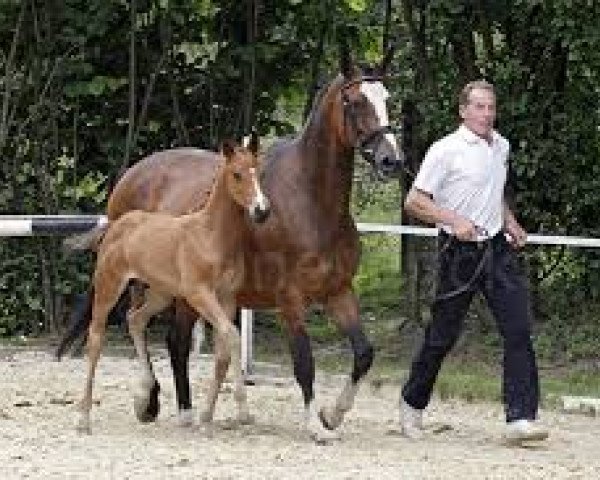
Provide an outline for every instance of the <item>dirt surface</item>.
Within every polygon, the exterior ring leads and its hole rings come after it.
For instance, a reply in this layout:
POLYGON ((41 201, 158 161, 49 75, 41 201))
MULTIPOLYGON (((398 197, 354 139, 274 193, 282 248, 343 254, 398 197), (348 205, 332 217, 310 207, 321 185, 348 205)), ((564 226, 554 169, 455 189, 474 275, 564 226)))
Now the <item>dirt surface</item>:
MULTIPOLYGON (((247 478, 265 479, 350 478, 450 478, 454 479, 481 478, 515 479, 520 478, 600 478, 600 419, 545 411, 540 416, 552 432, 549 441, 535 448, 509 448, 500 443, 503 424, 501 406, 494 404, 467 404, 456 401, 434 401, 427 412, 426 423, 430 425, 447 424, 452 428, 437 433, 431 430, 423 440, 410 441, 396 434, 398 386, 385 384, 375 389, 376 382, 366 382, 340 431, 340 440, 325 446, 315 445, 302 431, 302 412, 300 394, 287 369, 263 364, 257 366, 256 386, 249 387, 249 403, 256 420, 254 425, 236 427, 228 419, 236 412, 230 386, 226 385, 218 403, 215 425, 211 428, 197 426, 182 428, 176 424, 174 395, 168 361, 163 350, 153 350, 155 369, 162 386, 162 410, 156 423, 140 425, 133 415, 131 387, 135 372, 132 359, 107 354, 101 358, 96 379, 95 399, 99 402, 92 411, 92 435, 79 435, 74 431, 75 404, 80 397, 84 381, 85 361, 81 359, 66 359, 58 363, 45 351, 2 348, 0 352, 0 479, 63 479, 86 478, 94 479, 247 478)), ((210 356, 195 356, 191 368, 196 406, 200 404, 206 378, 212 367, 210 356)), ((319 372, 317 376, 317 403, 331 402, 344 383, 344 378, 319 372)))

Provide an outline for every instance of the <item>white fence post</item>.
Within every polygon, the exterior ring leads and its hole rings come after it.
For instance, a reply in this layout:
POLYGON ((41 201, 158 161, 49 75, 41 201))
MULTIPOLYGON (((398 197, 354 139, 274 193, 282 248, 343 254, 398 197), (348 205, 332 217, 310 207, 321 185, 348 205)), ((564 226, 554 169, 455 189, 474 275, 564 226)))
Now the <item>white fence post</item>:
POLYGON ((244 380, 248 380, 249 376, 253 374, 253 311, 248 309, 241 309, 241 363, 242 373, 244 380))

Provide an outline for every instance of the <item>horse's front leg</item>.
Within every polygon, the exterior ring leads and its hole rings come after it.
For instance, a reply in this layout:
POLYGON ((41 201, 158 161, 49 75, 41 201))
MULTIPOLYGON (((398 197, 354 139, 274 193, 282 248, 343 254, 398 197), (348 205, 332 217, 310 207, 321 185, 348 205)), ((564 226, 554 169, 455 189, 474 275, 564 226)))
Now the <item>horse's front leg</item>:
POLYGON ((178 423, 182 426, 186 426, 191 425, 193 421, 189 374, 189 357, 192 344, 192 334, 194 325, 198 317, 198 313, 190 307, 182 300, 175 300, 175 308, 174 317, 171 322, 167 337, 167 346, 174 378, 178 411, 178 423))
POLYGON ((145 303, 138 308, 133 309, 128 312, 127 319, 130 334, 133 341, 141 371, 141 376, 136 386, 134 394, 134 411, 139 421, 146 423, 155 420, 159 410, 158 396, 160 388, 152 367, 148 352, 145 331, 148 323, 153 315, 163 310, 167 307, 171 299, 147 289, 145 297, 145 303))
POLYGON ((310 341, 304 321, 305 308, 300 295, 294 295, 287 298, 280 306, 282 316, 288 330, 290 347, 293 364, 294 375, 301 389, 304 403, 304 414, 305 428, 308 433, 317 443, 321 443, 336 439, 339 437, 329 430, 325 429, 319 417, 315 407, 314 396, 315 365, 310 341))
POLYGON ((325 307, 343 333, 347 335, 350 341, 353 353, 353 368, 350 377, 333 406, 323 408, 320 412, 320 417, 325 427, 334 430, 342 423, 344 416, 352 407, 361 380, 371 367, 374 355, 372 346, 364 333, 360 322, 358 302, 356 296, 350 289, 329 299, 325 307))

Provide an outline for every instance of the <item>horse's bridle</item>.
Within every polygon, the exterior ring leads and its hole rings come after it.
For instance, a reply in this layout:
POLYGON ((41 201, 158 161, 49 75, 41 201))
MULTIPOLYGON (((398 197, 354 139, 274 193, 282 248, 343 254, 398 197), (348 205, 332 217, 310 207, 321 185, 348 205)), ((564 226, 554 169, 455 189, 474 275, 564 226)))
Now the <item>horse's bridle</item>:
POLYGON ((344 115, 344 125, 346 126, 349 122, 351 127, 357 138, 354 148, 358 149, 361 154, 370 164, 374 165, 375 159, 375 154, 386 133, 395 133, 395 129, 390 125, 382 126, 369 132, 362 132, 358 125, 355 105, 351 102, 347 93, 347 89, 358 83, 369 82, 382 82, 383 78, 379 76, 361 76, 363 77, 348 81, 342 86, 341 91, 344 115))

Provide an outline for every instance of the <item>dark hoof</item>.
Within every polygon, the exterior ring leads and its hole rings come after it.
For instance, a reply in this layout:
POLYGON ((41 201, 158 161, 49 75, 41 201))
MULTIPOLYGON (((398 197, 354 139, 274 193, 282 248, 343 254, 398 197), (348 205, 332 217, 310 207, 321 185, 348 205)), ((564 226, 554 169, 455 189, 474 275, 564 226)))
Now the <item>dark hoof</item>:
POLYGON ((319 412, 319 418, 323 426, 327 429, 331 431, 335 430, 334 426, 333 426, 330 424, 329 424, 324 415, 324 413, 323 409, 320 409, 319 412))
POLYGON ((150 392, 148 401, 144 408, 140 407, 137 403, 134 403, 134 408, 136 415, 137 419, 142 423, 147 423, 154 422, 156 419, 160 410, 160 404, 159 397, 160 387, 158 383, 159 382, 155 382, 150 392))

